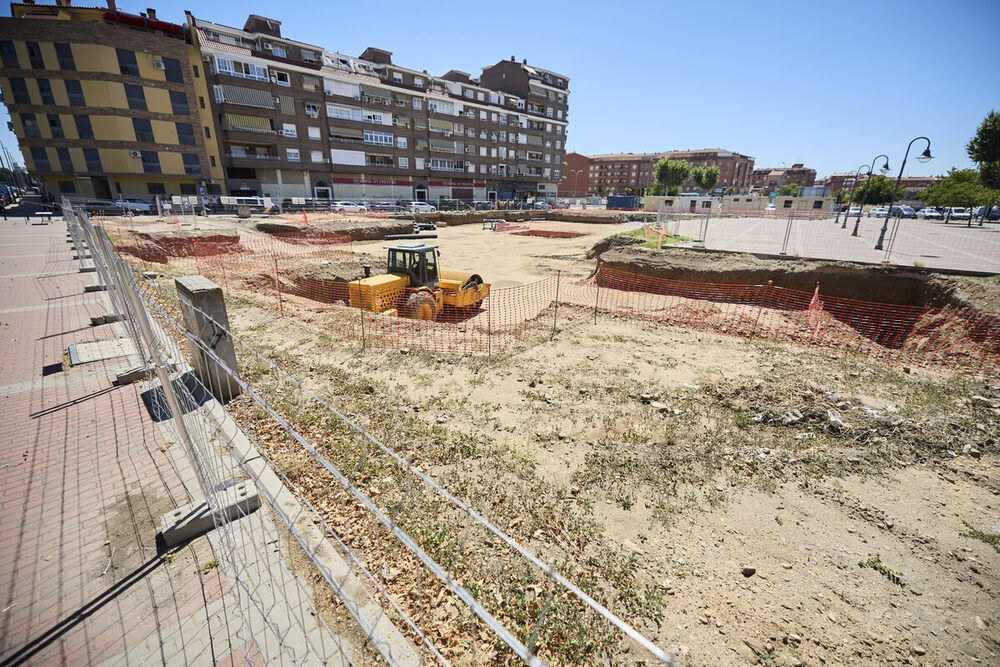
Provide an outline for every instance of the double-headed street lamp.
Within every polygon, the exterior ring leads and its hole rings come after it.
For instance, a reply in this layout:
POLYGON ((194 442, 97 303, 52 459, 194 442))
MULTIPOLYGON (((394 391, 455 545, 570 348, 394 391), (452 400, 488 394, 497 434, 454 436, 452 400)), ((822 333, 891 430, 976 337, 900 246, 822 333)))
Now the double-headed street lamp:
POLYGON ((577 179, 580 173, 584 172, 586 170, 580 169, 578 170, 569 170, 568 174, 569 173, 574 173, 574 188, 573 192, 575 197, 579 197, 579 193, 577 187, 577 179))
MULTIPOLYGON (((866 182, 854 227, 852 232, 852 236, 858 237, 860 220, 863 207, 866 202, 867 192, 870 184, 875 163, 880 157, 885 158, 885 162, 880 170, 883 175, 889 172, 890 169, 887 155, 879 155, 873 158, 871 165, 868 168, 868 178, 866 182)), ((845 217, 845 226, 847 221, 845 217)))
POLYGON ((923 140, 927 142, 927 146, 921 155, 917 157, 918 161, 923 162, 929 161, 932 157, 930 150, 930 140, 926 137, 921 136, 914 139, 909 143, 894 187, 891 193, 891 198, 888 210, 877 242, 874 249, 879 250, 883 250, 884 239, 887 229, 889 219, 898 189, 902 178, 909 152, 913 143, 919 140, 923 140))
MULTIPOLYGON (((859 169, 853 172, 847 172, 847 175, 853 175, 852 184, 851 189, 847 197, 847 211, 844 216, 844 223, 845 225, 848 218, 849 218, 851 205, 854 191, 856 187, 857 181, 861 174, 859 174, 861 167, 859 169)), ((838 206, 838 212, 835 224, 840 223, 840 214, 841 212, 838 206)), ((866 165, 862 165, 863 168, 866 165)))

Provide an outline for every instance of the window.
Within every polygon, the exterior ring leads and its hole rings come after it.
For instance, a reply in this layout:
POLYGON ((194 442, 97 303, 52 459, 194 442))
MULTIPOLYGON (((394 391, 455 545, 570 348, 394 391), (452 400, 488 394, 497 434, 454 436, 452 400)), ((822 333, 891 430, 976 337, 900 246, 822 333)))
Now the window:
POLYGON ((487 119, 487 112, 484 110, 480 110, 479 115, 480 122, 481 121, 486 121, 487 119))
POLYGON ((86 167, 86 171, 91 172, 102 172, 103 170, 99 155, 99 151, 97 149, 89 148, 84 148, 83 151, 86 167))
POLYGON ((64 83, 68 100, 69 106, 86 106, 85 100, 83 94, 81 84, 78 80, 72 80, 66 79, 64 83))
POLYGON ((52 138, 60 139, 64 138, 64 134, 61 122, 60 116, 56 114, 48 114, 47 117, 49 128, 52 138))
POLYGON ((147 190, 149 194, 154 195, 162 195, 166 194, 165 185, 162 183, 147 183, 147 190))
POLYGON ((146 119, 133 118, 132 120, 136 141, 142 143, 155 143, 155 138, 152 129, 150 120, 146 119))
POLYGON ((483 92, 477 92, 477 100, 481 102, 485 100, 485 96, 483 92))
POLYGON ((266 44, 273 55, 284 58, 288 56, 284 47, 273 43, 266 44))
POLYGON ((499 95, 496 93, 489 93, 489 102, 492 104, 498 104, 499 102, 499 95))
POLYGON ((210 127, 206 126, 204 128, 205 138, 210 140, 211 136, 210 127))
POLYGON ((15 47, 12 41, 6 40, 2 40, 0 43, 0 64, 6 68, 19 68, 20 66, 15 47))
POLYGON ((423 170, 425 167, 425 159, 421 157, 415 157, 415 169, 419 170, 423 170))
POLYGON ((407 157, 398 157, 398 167, 406 170, 409 166, 409 161, 407 157))
POLYGON ((147 106, 146 101, 142 87, 136 85, 124 84, 125 93, 129 109, 136 110, 147 111, 147 106))
POLYGON ((308 127, 307 130, 308 138, 317 140, 321 139, 320 127, 308 127))
POLYGON ((35 164, 35 169, 38 171, 42 171, 46 172, 51 171, 49 160, 45 147, 31 147, 31 153, 32 159, 35 164))
POLYGON ((362 119, 364 122, 378 124, 383 124, 383 114, 379 112, 364 110, 362 119))
POLYGON ((10 78, 9 81, 13 92, 15 103, 24 104, 31 104, 31 102, 27 87, 23 78, 10 78))
POLYGON ((290 77, 288 73, 280 71, 272 70, 273 79, 278 85, 287 87, 291 87, 290 77))
POLYGON ((324 163, 324 156, 323 151, 313 150, 315 151, 311 151, 311 161, 314 163, 324 163))
POLYGON ((295 124, 291 123, 283 123, 282 135, 289 137, 297 137, 297 129, 295 124))
POLYGON ((378 167, 393 167, 393 160, 391 156, 372 154, 366 154, 366 165, 378 167))
POLYGON ((412 102, 413 104, 413 109, 419 110, 422 109, 422 102, 420 98, 413 98, 412 102))
POLYGON ((422 78, 418 77, 414 77, 413 81, 413 85, 416 87, 423 87, 423 82, 422 78))
POLYGON ((251 63, 215 56, 216 69, 218 73, 243 78, 262 81, 268 81, 266 68, 251 63))
POLYGON ((397 148, 403 149, 407 149, 407 137, 397 137, 396 142, 397 148))
POLYGON ((364 143, 372 145, 391 146, 393 145, 393 135, 389 133, 365 130, 363 134, 364 139, 364 143))
POLYGON ((305 113, 308 117, 315 118, 319 118, 319 105, 315 103, 309 102, 304 103, 305 113))
POLYGON ((135 53, 132 51, 120 49, 116 49, 117 57, 121 75, 132 76, 140 76, 135 53))
POLYGON ((192 195, 197 194, 197 189, 196 184, 192 183, 179 183, 179 190, 181 195, 192 195))
POLYGON ((55 150, 57 150, 57 154, 60 164, 60 170, 64 173, 71 173, 74 171, 69 149, 64 147, 60 147, 55 150))
POLYGON ((29 113, 21 113, 20 117, 25 137, 34 138, 41 138, 40 128, 36 119, 35 114, 29 113))
POLYGON ((90 140, 94 139, 94 136, 89 116, 83 115, 75 115, 74 119, 78 136, 81 139, 85 139, 90 140))
POLYGON ((183 153, 182 157, 185 173, 187 175, 201 175, 202 172, 198 155, 193 153, 183 153))
POLYGON ((31 68, 36 69, 45 69, 45 65, 40 48, 37 42, 26 42, 25 44, 28 55, 31 68))
POLYGON ((783 208, 791 208, 792 206, 792 200, 788 199, 785 199, 783 203, 783 208))
POLYGON ((287 148, 286 151, 286 156, 288 161, 295 162, 300 162, 300 154, 298 149, 287 148))
POLYGON ((165 81, 172 82, 183 83, 183 75, 180 63, 177 59, 167 58, 162 58, 162 62, 164 66, 165 81))
POLYGON ((216 166, 216 160, 214 155, 210 155, 209 157, 211 166, 214 167, 216 166))
POLYGON ((193 69, 194 78, 199 78, 199 69, 197 65, 192 65, 193 69))
POLYGON ((360 108, 347 107, 330 104, 327 104, 327 115, 331 118, 337 118, 346 120, 361 121, 362 119, 362 112, 360 108))
POLYGON ((201 109, 205 109, 206 108, 204 98, 205 97, 199 96, 199 104, 201 109))
POLYGON ((317 54, 311 51, 305 50, 301 50, 301 57, 303 61, 310 62, 317 62, 318 58, 317 54))
POLYGON ((195 137, 192 124, 187 123, 176 123, 176 128, 178 136, 178 143, 182 145, 195 145, 195 137))
POLYGON ((172 113, 178 115, 189 115, 189 108, 185 92, 179 91, 169 91, 169 95, 172 108, 172 113))
POLYGON ((397 72, 393 72, 392 74, 392 78, 393 82, 397 83, 401 83, 403 82, 403 78, 401 73, 397 72))
POLYGON ((812 208, 815 209, 822 209, 822 206, 823 202, 821 201, 814 201, 813 204, 812 208))
POLYGON ((76 192, 76 187, 74 182, 72 181, 63 180, 58 182, 59 189, 60 193, 71 194, 76 192))
POLYGON ((465 92, 465 96, 469 99, 474 99, 474 97, 475 91, 471 90, 472 89, 467 89, 465 92))
POLYGON ((302 75, 302 85, 304 90, 313 91, 317 91, 319 88, 319 80, 317 77, 310 75, 302 75))
POLYGON ((141 160, 144 173, 153 173, 155 174, 162 173, 157 151, 141 151, 141 160))

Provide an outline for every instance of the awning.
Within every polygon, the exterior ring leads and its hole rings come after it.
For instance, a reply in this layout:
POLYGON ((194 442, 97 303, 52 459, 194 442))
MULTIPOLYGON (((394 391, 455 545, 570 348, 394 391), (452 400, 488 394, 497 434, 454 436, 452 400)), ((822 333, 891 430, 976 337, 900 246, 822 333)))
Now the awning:
POLYGON ((239 114, 227 113, 223 115, 223 125, 225 129, 272 131, 270 119, 261 117, 239 114))
POLYGON ((222 102, 270 109, 274 108, 274 103, 272 95, 268 91, 252 88, 248 88, 226 84, 221 84, 216 87, 221 90, 222 96, 222 102))
POLYGON ((369 96, 387 99, 392 99, 392 92, 388 90, 365 84, 360 84, 361 92, 369 96))
POLYGON ((343 137, 355 139, 363 139, 363 132, 361 129, 339 128, 330 128, 329 133, 330 137, 343 137))

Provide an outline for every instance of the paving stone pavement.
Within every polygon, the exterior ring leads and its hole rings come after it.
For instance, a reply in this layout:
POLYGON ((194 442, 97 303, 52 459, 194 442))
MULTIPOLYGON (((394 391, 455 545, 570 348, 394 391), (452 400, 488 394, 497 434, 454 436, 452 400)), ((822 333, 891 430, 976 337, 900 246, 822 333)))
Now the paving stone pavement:
POLYGON ((217 556, 209 537, 195 539, 166 560, 156 538, 160 514, 193 500, 143 402, 141 383, 119 387, 112 385, 116 372, 137 365, 135 358, 117 358, 69 367, 66 346, 125 336, 120 324, 91 326, 90 317, 107 313, 106 294, 83 291, 98 275, 81 272, 61 219, 40 227, 13 219, 0 223, 0 559, 0 664, 194 664, 262 662, 258 650, 240 629, 240 614, 220 567, 204 573, 201 566, 217 556))

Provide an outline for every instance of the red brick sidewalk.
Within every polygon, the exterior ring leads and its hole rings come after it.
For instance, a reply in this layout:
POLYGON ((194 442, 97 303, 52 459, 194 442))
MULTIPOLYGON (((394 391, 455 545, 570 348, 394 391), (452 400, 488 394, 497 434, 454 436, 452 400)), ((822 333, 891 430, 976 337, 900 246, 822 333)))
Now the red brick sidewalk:
POLYGON ((30 226, 14 220, 0 223, 0 552, 0 663, 87 664, 103 662, 208 664, 231 656, 232 662, 243 662, 242 640, 236 639, 239 614, 218 567, 203 575, 201 566, 215 558, 205 536, 165 557, 156 540, 160 514, 191 500, 143 403, 141 383, 118 388, 111 383, 117 372, 138 362, 119 358, 70 368, 65 352, 70 344, 124 336, 120 325, 90 326, 90 316, 107 313, 103 293, 84 293, 84 286, 98 281, 95 273, 80 273, 61 219, 46 226, 30 226))

